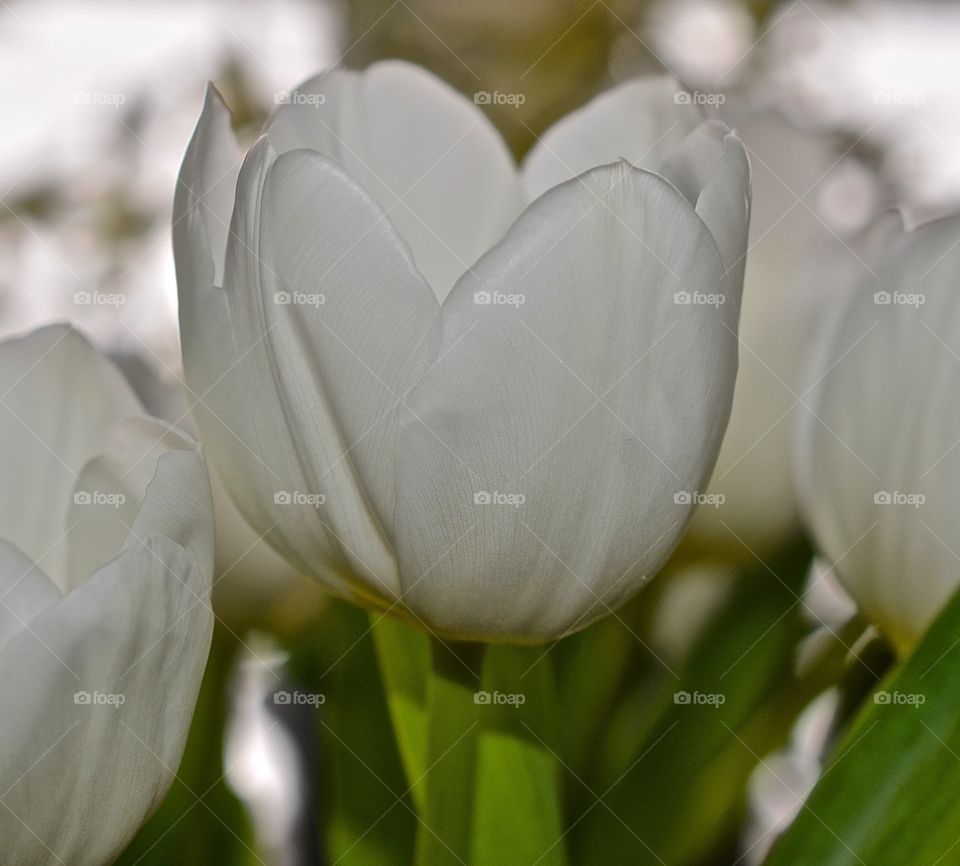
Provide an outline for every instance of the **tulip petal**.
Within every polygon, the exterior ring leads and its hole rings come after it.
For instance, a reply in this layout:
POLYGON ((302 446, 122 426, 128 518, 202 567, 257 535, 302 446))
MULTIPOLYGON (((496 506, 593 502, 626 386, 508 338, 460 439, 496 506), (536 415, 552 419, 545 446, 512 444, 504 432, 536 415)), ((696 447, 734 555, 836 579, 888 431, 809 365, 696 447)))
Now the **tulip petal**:
POLYGON ((15 634, 28 624, 33 617, 61 598, 56 585, 33 563, 8 541, 0 538, 0 649, 9 637, 15 634))
POLYGON ((683 90, 672 77, 664 76, 631 80, 599 95, 586 105, 563 118, 546 132, 524 160, 523 181, 528 200, 534 199, 550 188, 595 167, 623 159, 638 167, 656 170, 687 133, 702 122, 703 116, 698 108, 689 104, 677 104, 676 97, 683 90))
POLYGON ((665 160, 661 170, 695 206, 717 243, 733 293, 742 286, 746 260, 746 251, 750 217, 751 189, 750 166, 745 147, 738 137, 719 121, 708 121, 689 133, 665 160))
POLYGON ((123 553, 58 602, 35 617, 0 649, 0 714, 4 720, 0 740, 0 756, 5 790, 0 818, 5 863, 69 863, 73 866, 94 866, 113 861, 168 790, 181 757, 212 634, 208 575, 202 575, 185 550, 167 539, 154 538, 123 553))
POLYGON ((400 431, 397 533, 406 604, 432 626, 460 636, 536 640, 581 627, 620 603, 660 566, 680 536, 690 511, 689 495, 704 488, 728 417, 736 368, 737 297, 712 305, 688 302, 685 293, 721 294, 724 286, 722 259, 710 234, 689 203, 664 179, 623 162, 597 169, 550 190, 525 212, 508 234, 451 292, 431 339, 430 366, 411 393, 400 431))
POLYGON ((237 352, 231 332, 225 294, 217 288, 222 285, 226 245, 226 228, 221 239, 218 235, 220 225, 229 226, 235 186, 241 159, 230 129, 230 115, 213 89, 208 89, 202 113, 181 167, 174 200, 173 243, 178 288, 180 332, 185 379, 194 416, 198 420, 212 413, 204 398, 215 385, 221 395, 233 384, 235 400, 244 401, 242 385, 228 375, 236 363, 237 352), (229 202, 224 202, 226 189, 230 189, 229 202))
POLYGON ((415 353, 438 310, 432 292, 415 267, 405 245, 379 207, 336 163, 308 150, 292 151, 277 157, 266 137, 249 154, 238 185, 238 201, 226 269, 226 289, 235 338, 243 356, 237 367, 248 399, 261 408, 254 417, 243 406, 223 406, 222 418, 235 420, 234 430, 246 437, 251 450, 270 462, 272 490, 294 495, 291 502, 263 502, 262 488, 240 494, 259 529, 274 525, 272 536, 308 570, 327 560, 334 571, 357 575, 381 597, 393 598, 398 590, 395 559, 387 532, 394 508, 393 473, 397 410, 415 353), (295 494, 324 498, 324 502, 296 502, 295 494))
POLYGON ((522 209, 522 198, 513 160, 498 132, 479 108, 440 80, 416 66, 397 61, 377 62, 361 73, 337 68, 307 81, 293 92, 290 104, 280 106, 269 125, 270 140, 279 153, 305 147, 337 160, 349 175, 379 203, 413 251, 415 261, 441 301, 459 277, 500 238, 522 209))
POLYGON ((178 281, 187 280, 197 291, 210 284, 221 285, 230 222, 233 206, 236 182, 242 160, 242 156, 231 128, 230 114, 213 85, 208 85, 201 114, 187 150, 179 175, 175 194, 173 232, 178 281), (212 266, 214 272, 212 279, 206 271, 212 266))
POLYGON ((110 427, 123 418, 142 412, 134 394, 117 369, 94 349, 82 336, 67 326, 55 324, 0 344, 0 452, 17 457, 0 461, 0 536, 15 544, 29 560, 36 562, 57 582, 63 577, 65 520, 74 484, 85 462, 98 451, 110 427))
POLYGON ((956 516, 960 509, 960 410, 956 400, 940 398, 955 390, 960 364, 960 307, 955 283, 960 263, 960 218, 950 217, 895 236, 883 225, 884 251, 872 266, 879 279, 867 279, 832 322, 813 355, 814 386, 798 424, 797 480, 805 513, 823 553, 835 564, 836 573, 867 616, 902 650, 921 634, 959 583, 960 551, 956 543, 956 516))
POLYGON ((69 527, 68 544, 67 589, 84 582, 94 570, 119 553, 122 547, 144 543, 151 536, 168 537, 185 548, 203 573, 213 573, 213 509, 207 476, 198 445, 176 429, 154 419, 140 417, 123 420, 108 436, 101 455, 89 461, 80 474, 67 521, 69 527))
MULTIPOLYGON (((273 469, 273 463, 293 454, 293 444, 282 431, 282 410, 273 394, 266 393, 256 414, 249 411, 250 384, 259 381, 256 374, 247 375, 255 361, 262 359, 261 334, 240 349, 226 292, 222 289, 228 232, 213 246, 211 242, 222 219, 229 225, 240 161, 230 127, 229 113, 211 87, 181 168, 174 205, 173 235, 179 299, 179 317, 184 371, 192 414, 206 444, 215 457, 225 483, 247 521, 265 535, 272 545, 302 570, 322 571, 331 560, 339 561, 336 544, 324 527, 313 528, 315 557, 308 565, 287 542, 276 527, 271 504, 261 492, 288 489, 289 479, 273 469), (227 196, 219 194, 229 187, 230 193, 226 215, 222 211, 227 196), (263 434, 259 426, 273 423, 274 429, 263 434)), ((331 573, 330 582, 347 595, 350 588, 331 573)))

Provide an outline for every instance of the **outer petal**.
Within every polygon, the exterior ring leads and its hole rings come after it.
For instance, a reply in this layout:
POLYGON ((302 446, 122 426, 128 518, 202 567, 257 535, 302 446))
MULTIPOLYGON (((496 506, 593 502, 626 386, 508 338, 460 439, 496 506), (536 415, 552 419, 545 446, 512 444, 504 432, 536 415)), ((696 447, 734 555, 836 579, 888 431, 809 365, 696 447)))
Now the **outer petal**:
POLYGON ((416 66, 397 61, 376 63, 361 73, 337 68, 304 83, 291 94, 291 103, 280 107, 268 128, 271 141, 279 153, 298 148, 308 148, 335 159, 382 206, 413 251, 417 265, 442 301, 459 276, 499 239, 522 208, 522 198, 512 158, 497 131, 478 108, 443 82, 416 66))
POLYGON ((736 368, 736 297, 716 306, 684 302, 683 292, 722 293, 724 268, 715 242, 687 201, 664 179, 622 163, 597 169, 550 191, 529 208, 506 237, 451 293, 432 339, 432 365, 412 391, 401 434, 397 526, 406 604, 433 626, 460 636, 542 640, 585 625, 619 604, 660 566, 681 534, 690 510, 686 495, 700 489, 709 474, 727 420, 736 368))
MULTIPOLYGON (((276 533, 272 513, 272 491, 294 490, 289 479, 273 467, 294 451, 288 434, 283 434, 282 414, 275 395, 265 394, 256 414, 250 411, 248 383, 258 381, 249 370, 264 358, 260 334, 242 347, 235 330, 227 293, 221 288, 226 250, 226 231, 220 242, 215 237, 222 219, 229 223, 240 160, 226 108, 212 90, 208 90, 204 109, 184 159, 175 199, 173 231, 180 309, 179 317, 184 370, 193 417, 230 491, 250 524, 266 534, 271 543, 303 570, 323 570, 333 561, 343 565, 334 540, 326 531, 314 532, 314 559, 309 564, 297 560, 296 552, 284 540, 282 523, 276 533), (230 191, 226 215, 221 212, 225 196, 204 194, 212 190, 222 190, 225 185, 230 191)), ((330 573, 329 578, 346 594, 349 588, 330 573)), ((295 512, 284 512, 291 519, 295 512)))
POLYGON ((194 292, 204 289, 210 284, 222 285, 223 268, 236 184, 242 156, 231 128, 230 115, 213 85, 208 85, 200 118, 185 155, 178 179, 174 203, 173 241, 177 262, 178 284, 187 283, 194 292))
POLYGON ((64 538, 65 518, 75 481, 84 463, 98 451, 108 430, 120 419, 142 412, 135 396, 117 369, 69 326, 55 325, 0 343, 0 454, 17 456, 0 461, 0 536, 15 544, 31 561, 36 561, 55 579, 62 577, 65 554, 64 538))
POLYGON ((252 454, 261 455, 272 471, 267 486, 241 483, 240 499, 251 519, 302 567, 315 573, 325 559, 337 573, 358 575, 376 597, 394 598, 399 587, 388 522, 394 509, 393 467, 396 418, 415 352, 438 310, 432 294, 382 210, 335 163, 309 151, 294 151, 277 158, 265 137, 250 154, 242 172, 226 271, 229 316, 242 357, 237 369, 247 396, 261 410, 253 415, 243 406, 224 406, 221 418, 233 417, 252 454), (299 493, 316 499, 297 503, 299 493), (277 495, 294 501, 275 501, 277 495))
POLYGON ((208 596, 210 575, 201 572, 182 548, 165 539, 151 538, 145 545, 129 549, 98 571, 90 580, 35 617, 0 648, 0 718, 0 772, 5 790, 0 818, 0 858, 6 863, 68 863, 72 866, 96 866, 113 861, 168 790, 180 760, 208 650, 212 627, 208 596))
POLYGON ((960 552, 956 540, 956 516, 960 511, 960 406, 952 397, 960 380, 960 301, 956 291, 956 275, 960 266, 960 217, 951 217, 922 227, 900 238, 886 237, 886 249, 874 268, 880 282, 865 282, 829 332, 816 356, 815 368, 822 378, 808 401, 815 414, 800 416, 798 482, 804 495, 804 509, 820 547, 836 565, 837 574, 865 612, 900 648, 909 645, 924 629, 960 581, 960 552), (915 306, 906 295, 922 296, 922 302, 915 306))
POLYGON ((738 137, 721 123, 711 121, 701 127, 687 139, 678 151, 684 154, 689 148, 682 171, 685 186, 698 191, 695 210, 707 226, 718 246, 724 266, 729 296, 737 298, 738 310, 746 260, 751 200, 751 178, 749 161, 743 144, 738 137))
POLYGON ((110 434, 99 456, 91 460, 83 469, 77 482, 67 522, 69 527, 67 582, 69 588, 79 585, 97 568, 125 547, 140 546, 153 536, 166 537, 185 547, 203 574, 212 574, 214 533, 212 520, 213 508, 209 482, 199 446, 185 434, 160 421, 139 416, 122 421, 110 434))
POLYGON ((701 111, 690 104, 677 104, 676 95, 683 92, 679 84, 668 76, 636 79, 626 82, 598 96, 585 106, 564 117, 546 132, 525 159, 523 166, 523 182, 528 199, 536 198, 548 189, 591 168, 624 159, 639 167, 657 169, 676 145, 704 119, 701 111))

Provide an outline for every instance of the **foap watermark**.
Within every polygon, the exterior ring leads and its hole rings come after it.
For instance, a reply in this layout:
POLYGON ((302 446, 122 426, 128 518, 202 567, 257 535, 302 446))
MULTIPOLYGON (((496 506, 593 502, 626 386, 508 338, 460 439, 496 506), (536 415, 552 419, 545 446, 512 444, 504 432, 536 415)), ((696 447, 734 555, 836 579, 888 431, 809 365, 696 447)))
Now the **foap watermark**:
POLYGON ((526 96, 522 93, 506 93, 498 91, 478 91, 474 93, 473 100, 476 105, 507 105, 519 109, 526 101, 526 96))
POLYGON ((495 505, 496 506, 511 506, 515 508, 519 508, 526 503, 526 496, 521 493, 506 493, 498 491, 476 491, 473 496, 473 501, 474 505, 483 506, 495 505))
POLYGON ((879 491, 873 495, 873 501, 875 505, 881 505, 910 506, 916 508, 921 507, 925 502, 925 495, 920 493, 909 493, 897 491, 879 491))
POLYGON ((326 100, 325 94, 319 93, 308 93, 296 91, 281 91, 274 94, 274 102, 278 105, 291 105, 311 107, 315 108, 324 104, 326 100))
POLYGON ((106 693, 98 691, 79 691, 74 693, 73 700, 74 704, 86 706, 109 706, 118 708, 126 703, 126 696, 121 693, 106 693))
POLYGON ((79 291, 74 293, 73 298, 74 304, 80 306, 110 306, 116 308, 120 307, 124 304, 126 299, 123 294, 115 293, 107 293, 96 291, 79 291))
POLYGON ((509 706, 518 707, 523 705, 526 701, 526 696, 522 693, 505 693, 494 690, 493 692, 481 691, 474 693, 474 703, 477 705, 486 705, 509 706))
POLYGON ((310 493, 294 490, 296 491, 276 491, 273 498, 274 504, 282 506, 294 505, 299 506, 307 506, 317 508, 325 503, 325 495, 321 493, 310 493))
POLYGON ((280 305, 311 306, 317 309, 325 303, 326 299, 324 294, 320 293, 310 293, 295 291, 291 292, 285 291, 281 291, 273 294, 273 304, 280 305))
POLYGON ((711 306, 718 308, 723 305, 726 301, 725 295, 718 293, 705 293, 697 291, 692 292, 683 290, 674 293, 674 304, 679 305, 704 306, 711 306))
POLYGON ((685 691, 679 691, 674 694, 674 705, 706 706, 719 707, 726 703, 726 696, 722 693, 708 693, 696 691, 691 692, 685 691))
POLYGON ((674 494, 674 503, 678 505, 703 505, 718 508, 725 503, 725 495, 720 493, 703 493, 696 491, 679 491, 674 494))
POLYGON ((912 91, 888 90, 881 90, 874 93, 874 103, 877 105, 906 106, 919 107, 926 103, 926 97, 924 94, 912 91))
POLYGON ((908 306, 916 308, 924 304, 926 300, 926 296, 921 293, 908 293, 896 291, 893 292, 885 291, 874 292, 873 301, 875 305, 894 306, 908 306))
POLYGON ((91 91, 77 91, 73 97, 75 104, 89 106, 108 106, 114 108, 118 108, 125 104, 127 100, 125 94, 113 92, 91 91))
POLYGON ((274 693, 273 700, 275 705, 311 706, 317 708, 326 703, 326 696, 322 693, 308 692, 296 690, 292 691, 287 691, 284 690, 274 693))
POLYGON ((906 693, 898 691, 889 691, 879 690, 874 695, 874 702, 876 705, 909 706, 918 707, 923 705, 926 701, 926 696, 921 693, 906 693))
POLYGON ((679 91, 674 94, 674 103, 680 105, 719 106, 726 102, 726 96, 722 93, 715 92, 685 91, 679 91))
POLYGON ((474 305, 489 306, 512 306, 516 308, 525 303, 525 295, 521 293, 506 293, 495 291, 479 291, 474 293, 473 298, 474 305))
POLYGON ((108 506, 118 509, 125 503, 126 499, 125 495, 121 493, 110 493, 93 490, 94 491, 79 490, 73 493, 73 501, 76 506, 108 506))

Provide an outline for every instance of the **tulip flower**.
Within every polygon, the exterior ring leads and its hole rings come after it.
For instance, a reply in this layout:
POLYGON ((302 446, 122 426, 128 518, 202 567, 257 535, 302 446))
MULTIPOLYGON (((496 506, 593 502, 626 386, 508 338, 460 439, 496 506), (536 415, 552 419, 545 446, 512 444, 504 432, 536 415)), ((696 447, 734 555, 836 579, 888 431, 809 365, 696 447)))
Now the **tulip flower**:
POLYGON ((556 124, 517 170, 503 142, 477 106, 415 66, 385 61, 359 73, 334 69, 284 96, 265 133, 243 157, 232 134, 228 111, 210 91, 181 171, 175 204, 174 233, 184 365, 199 433, 243 515, 285 558, 341 595, 461 639, 540 641, 583 627, 632 595, 671 553, 708 479, 727 421, 736 369, 736 334, 749 208, 749 167, 741 142, 720 123, 707 123, 669 79, 627 82, 556 124))
POLYGON ((210 643, 213 622, 209 601, 213 551, 212 507, 204 464, 198 445, 175 429, 146 417, 118 370, 69 327, 52 326, 0 343, 0 773, 0 863, 95 865, 112 862, 166 794, 181 758, 210 643))
POLYGON ((857 292, 834 317, 811 361, 813 387, 797 430, 797 472, 806 518, 822 551, 862 611, 897 648, 905 650, 918 638, 960 582, 960 551, 956 537, 956 517, 960 503, 960 414, 951 396, 960 384, 960 302, 955 288, 960 265, 960 217, 953 216, 905 232, 895 216, 882 221, 871 233, 866 272, 857 292))

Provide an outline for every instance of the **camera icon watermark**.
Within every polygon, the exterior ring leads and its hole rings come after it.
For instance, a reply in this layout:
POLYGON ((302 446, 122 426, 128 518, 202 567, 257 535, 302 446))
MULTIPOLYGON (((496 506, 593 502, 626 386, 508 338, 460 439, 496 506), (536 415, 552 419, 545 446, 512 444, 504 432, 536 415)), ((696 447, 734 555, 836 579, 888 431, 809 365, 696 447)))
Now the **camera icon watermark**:
POLYGON ((125 303, 126 299, 125 295, 117 293, 106 293, 98 291, 79 291, 74 293, 73 298, 73 303, 78 306, 108 306, 117 309, 125 303))
POLYGON ((521 493, 505 493, 497 491, 476 491, 473 495, 473 504, 480 506, 488 506, 492 505, 501 506, 511 506, 515 508, 519 508, 526 503, 526 496, 521 493))
POLYGON ((299 690, 289 691, 281 690, 273 694, 273 701, 275 705, 310 706, 314 708, 318 708, 327 702, 325 694, 321 693, 298 691, 299 690))
POLYGON ((493 692, 481 691, 474 693, 474 704, 479 705, 508 706, 518 707, 523 705, 526 701, 526 696, 522 693, 505 693, 494 690, 493 692))
POLYGON ((726 696, 722 693, 707 693, 696 691, 691 692, 685 691, 679 691, 674 694, 674 704, 679 705, 702 706, 711 706, 717 708, 726 703, 726 696))
POLYGON ((892 292, 886 291, 879 291, 873 294, 873 301, 875 305, 886 306, 907 306, 917 308, 925 303, 926 299, 925 295, 921 293, 908 293, 896 291, 892 292))
POLYGON ((127 100, 125 94, 113 92, 91 91, 79 91, 74 94, 73 100, 75 104, 89 106, 108 106, 117 109, 126 103, 127 100))
POLYGON ((726 97, 723 93, 713 92, 704 92, 696 91, 679 91, 674 94, 674 103, 680 105, 687 105, 710 106, 716 107, 722 105, 726 102, 726 97))
POLYGON ((487 91, 476 91, 473 96, 474 103, 481 106, 490 105, 507 105, 519 109, 526 101, 526 96, 522 93, 505 93, 498 91, 491 92, 487 91))
POLYGON ((921 693, 905 693, 897 691, 891 691, 879 690, 874 695, 874 703, 878 705, 909 706, 918 707, 926 703, 926 696, 921 693))
POLYGON ((324 504, 326 500, 325 494, 319 493, 308 493, 300 491, 275 491, 273 498, 274 505, 285 506, 293 505, 298 506, 307 506, 316 508, 324 504))
POLYGON ((492 292, 486 290, 475 292, 473 296, 473 304, 481 306, 510 306, 517 308, 524 304, 526 299, 524 293, 505 293, 496 291, 492 292))
POLYGON ((295 91, 281 91, 274 94, 274 103, 278 105, 291 105, 312 107, 316 108, 322 105, 326 102, 326 98, 325 94, 319 93, 306 93, 295 91))
POLYGON ((907 91, 901 91, 881 90, 874 93, 874 104, 879 105, 919 107, 926 103, 926 96, 922 93, 907 91))
POLYGON ((915 508, 919 508, 925 503, 926 499, 925 495, 920 493, 906 493, 898 491, 879 491, 874 494, 873 501, 875 505, 890 506, 910 506, 915 508))
POLYGON ((99 491, 90 491, 80 490, 73 493, 73 503, 78 506, 107 506, 118 509, 125 503, 126 499, 125 494, 119 493, 107 493, 99 491))
POLYGON ((702 493, 698 491, 679 491, 674 494, 673 498, 674 504, 681 505, 704 505, 718 508, 724 504, 726 500, 725 495, 720 493, 702 493))
POLYGON ((675 305, 706 306, 710 306, 718 308, 726 303, 726 299, 725 295, 718 293, 705 293, 697 291, 692 292, 683 290, 674 293, 673 300, 675 305))
POLYGON ((274 304, 284 306, 288 305, 303 306, 307 306, 318 308, 326 303, 326 296, 322 293, 308 293, 296 291, 292 292, 286 291, 281 291, 273 293, 273 300, 274 304))
POLYGON ((74 705, 87 706, 109 706, 114 708, 118 708, 126 703, 126 695, 119 693, 105 693, 98 691, 79 691, 74 693, 73 698, 74 705))

